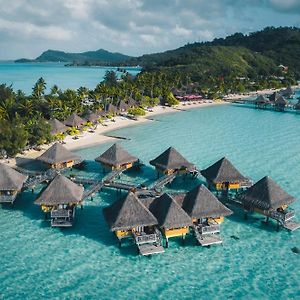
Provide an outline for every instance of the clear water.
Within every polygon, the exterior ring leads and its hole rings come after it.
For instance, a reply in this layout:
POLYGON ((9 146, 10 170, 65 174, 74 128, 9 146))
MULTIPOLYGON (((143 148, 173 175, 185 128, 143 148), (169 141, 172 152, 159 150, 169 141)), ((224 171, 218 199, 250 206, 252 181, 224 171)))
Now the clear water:
MULTIPOLYGON (((139 256, 133 245, 119 249, 116 240, 104 221, 102 209, 120 196, 114 191, 106 189, 91 201, 87 201, 83 211, 79 210, 74 228, 65 230, 51 229, 39 209, 33 202, 39 190, 24 193, 17 201, 13 210, 5 206, 0 209, 0 283, 0 299, 37 299, 42 298, 65 299, 259 299, 299 299, 300 270, 299 265, 300 255, 292 252, 291 247, 300 247, 300 231, 292 233, 283 230, 276 232, 275 226, 261 224, 262 217, 255 215, 246 222, 238 209, 222 225, 223 246, 204 248, 196 246, 193 236, 187 239, 184 247, 179 239, 171 240, 169 249, 163 254, 147 258, 139 256), (230 237, 237 236, 238 240, 230 237)), ((299 133, 300 115, 257 110, 235 106, 219 106, 155 117, 157 121, 120 130, 113 133, 132 139, 121 142, 128 150, 142 159, 145 163, 171 145, 175 146, 180 152, 201 169, 225 155, 246 175, 255 180, 269 174, 285 189, 300 200, 300 142, 299 133)), ((88 162, 87 171, 79 172, 91 177, 103 176, 94 158, 112 144, 110 143, 78 151, 88 162)), ((170 191, 190 189, 201 181, 201 177, 195 180, 178 180, 170 186, 170 191)), ((155 171, 147 165, 139 176, 140 183, 155 179, 155 171)), ((135 181, 134 173, 123 175, 123 180, 135 181)), ((300 220, 300 201, 293 205, 300 220)))
MULTIPOLYGON (((83 86, 93 89, 98 83, 102 81, 107 70, 115 70, 118 68, 106 67, 64 67, 64 63, 24 63, 0 62, 0 84, 5 83, 12 86, 15 90, 21 89, 21 90, 28 94, 32 93, 32 88, 36 82, 40 77, 44 78, 47 84, 48 92, 52 86, 56 84, 62 89, 72 88, 76 89, 83 86)), ((126 68, 127 71, 133 75, 136 75, 140 70, 136 68, 126 68)))

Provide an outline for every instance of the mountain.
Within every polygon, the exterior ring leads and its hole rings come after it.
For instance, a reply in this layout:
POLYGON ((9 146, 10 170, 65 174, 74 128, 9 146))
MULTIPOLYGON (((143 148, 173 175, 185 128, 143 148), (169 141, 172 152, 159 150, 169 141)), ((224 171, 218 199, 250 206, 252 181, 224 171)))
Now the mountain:
POLYGON ((100 49, 96 51, 91 51, 80 53, 67 53, 62 51, 52 50, 48 50, 44 52, 34 60, 20 59, 15 61, 18 62, 74 62, 81 64, 88 63, 101 63, 99 62, 108 63, 112 63, 127 60, 132 57, 119 53, 114 53, 107 51, 103 49, 100 49))
POLYGON ((239 33, 229 36, 223 39, 216 39, 211 42, 198 43, 188 44, 175 50, 171 50, 161 53, 156 53, 130 59, 127 63, 134 65, 141 65, 146 70, 151 71, 159 69, 168 72, 172 71, 185 72, 196 81, 203 76, 228 76, 233 75, 254 77, 252 76, 279 74, 278 66, 282 64, 288 67, 291 72, 298 78, 300 78, 300 29, 293 27, 268 27, 263 30, 246 35, 239 33))

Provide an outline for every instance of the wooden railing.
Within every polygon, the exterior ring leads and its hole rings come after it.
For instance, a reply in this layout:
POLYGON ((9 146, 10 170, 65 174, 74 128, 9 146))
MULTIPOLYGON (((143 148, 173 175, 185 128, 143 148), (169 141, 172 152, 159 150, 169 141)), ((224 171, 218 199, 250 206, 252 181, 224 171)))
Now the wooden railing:
POLYGON ((220 232, 220 225, 218 224, 214 224, 216 225, 200 225, 197 227, 200 234, 209 234, 216 233, 220 232))
POLYGON ((16 197, 16 193, 15 195, 0 195, 0 203, 6 203, 13 202, 16 197))
POLYGON ((51 218, 68 218, 72 217, 72 210, 63 209, 60 209, 56 210, 52 210, 51 213, 51 218))
POLYGON ((144 234, 138 235, 136 234, 134 235, 136 244, 154 243, 157 241, 157 236, 154 232, 154 234, 144 234))

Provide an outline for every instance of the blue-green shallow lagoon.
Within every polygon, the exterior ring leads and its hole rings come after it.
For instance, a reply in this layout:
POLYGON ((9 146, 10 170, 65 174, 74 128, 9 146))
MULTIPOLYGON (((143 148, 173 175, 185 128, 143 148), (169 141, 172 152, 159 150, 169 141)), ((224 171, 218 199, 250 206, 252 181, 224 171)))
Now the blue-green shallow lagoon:
MULTIPOLYGON (((118 248, 116 240, 104 221, 101 209, 119 197, 115 191, 106 190, 85 204, 84 211, 77 210, 77 220, 74 228, 66 230, 53 229, 45 222, 39 208, 32 203, 37 193, 26 192, 17 201, 14 210, 3 206, 0 210, 0 243, 1 247, 0 266, 0 298, 9 299, 157 299, 295 299, 300 297, 299 285, 300 279, 299 263, 300 255, 292 252, 291 247, 300 247, 300 232, 290 233, 284 230, 277 232, 275 226, 266 226, 261 223, 262 217, 255 215, 246 222, 238 209, 222 225, 223 246, 204 248, 195 245, 193 237, 188 238, 184 247, 180 240, 171 240, 169 249, 163 254, 147 258, 138 256, 134 246, 118 248), (238 240, 230 237, 237 236, 238 240)), ((157 121, 116 131, 113 133, 132 139, 121 143, 131 152, 139 157, 146 163, 170 145, 174 146, 201 169, 225 155, 245 174, 256 181, 265 175, 270 175, 285 189, 300 200, 300 142, 299 133, 300 115, 257 110, 235 106, 225 105, 154 117, 157 121)), ((79 172, 92 177, 98 176, 100 167, 92 160, 109 147, 110 143, 78 151, 88 162, 88 170, 79 172)), ((196 180, 177 180, 168 190, 173 191, 189 189, 201 181, 201 177, 196 180)), ((139 176, 141 183, 153 179, 157 175, 148 165, 139 176)), ((133 173, 123 175, 123 180, 135 181, 133 173)), ((300 219, 300 201, 293 205, 300 219)))
MULTIPOLYGON (((102 81, 107 70, 118 70, 114 67, 65 67, 63 63, 24 63, 4 62, 0 62, 0 84, 5 83, 12 86, 14 90, 20 89, 27 94, 30 94, 34 85, 39 78, 43 77, 47 84, 47 92, 49 92, 51 87, 56 84, 59 88, 63 89, 71 88, 76 89, 82 86, 92 89, 94 89, 98 83, 102 81)), ((139 73, 141 69, 127 67, 129 68, 125 68, 130 74, 135 75, 139 73)))

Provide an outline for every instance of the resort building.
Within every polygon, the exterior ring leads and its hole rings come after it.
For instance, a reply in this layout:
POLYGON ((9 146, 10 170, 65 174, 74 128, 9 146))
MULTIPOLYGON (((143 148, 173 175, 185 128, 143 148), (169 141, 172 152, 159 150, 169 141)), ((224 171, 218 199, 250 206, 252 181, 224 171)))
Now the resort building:
POLYGON ((291 99, 294 94, 294 91, 291 87, 290 85, 289 87, 288 87, 284 90, 281 92, 281 95, 289 99, 290 97, 291 99))
POLYGON ((193 230, 196 238, 202 246, 206 246, 214 244, 219 244, 223 242, 219 235, 220 231, 220 224, 224 221, 224 217, 232 214, 232 211, 222 204, 203 184, 197 186, 189 192, 185 194, 181 201, 182 201, 182 207, 185 211, 190 217, 192 221, 193 230))
POLYGON ((50 183, 41 193, 39 197, 36 199, 35 203, 41 206, 42 211, 47 214, 50 213, 51 223, 51 227, 72 227, 75 215, 76 207, 79 204, 81 204, 83 195, 84 188, 77 185, 69 179, 59 174, 50 182, 50 183))
POLYGON ((150 161, 150 164, 154 166, 159 174, 163 174, 168 175, 172 174, 176 172, 180 174, 184 174, 197 172, 195 165, 194 165, 185 159, 175 148, 171 147, 164 151, 164 152, 154 159, 150 161))
POLYGON ((111 147, 98 157, 94 160, 101 163, 104 169, 104 170, 108 171, 117 170, 125 170, 131 168, 137 163, 140 161, 137 157, 131 155, 118 144, 113 144, 111 147))
POLYGON ((221 191, 236 190, 242 188, 251 186, 251 181, 240 173, 226 157, 224 157, 209 167, 201 171, 202 176, 206 178, 209 189, 214 189, 218 191, 223 190, 221 191))
POLYGON ((105 106, 105 111, 106 115, 110 114, 115 115, 119 112, 117 107, 110 103, 105 106))
POLYGON ((68 117, 65 121, 64 123, 66 126, 78 128, 82 127, 86 122, 87 121, 83 119, 76 114, 74 113, 68 117))
POLYGON ((69 168, 73 166, 82 162, 82 158, 79 156, 73 153, 60 144, 60 143, 57 142, 54 144, 40 156, 36 159, 46 164, 49 168, 58 169, 69 168))
POLYGON ((150 212, 155 216, 158 222, 158 225, 163 235, 166 239, 166 247, 168 247, 168 242, 169 238, 180 237, 184 240, 187 233, 189 233, 189 226, 192 225, 192 221, 190 217, 182 208, 171 196, 165 193, 163 195, 150 201, 150 203, 146 204, 149 208, 150 212))
POLYGON ((118 200, 108 207, 104 208, 103 211, 105 218, 111 231, 114 232, 119 241, 119 245, 121 246, 121 240, 125 238, 133 238, 142 255, 146 255, 164 252, 164 251, 161 245, 161 240, 159 232, 155 227, 158 223, 157 219, 153 215, 137 197, 131 192, 129 192, 125 199, 118 200))
POLYGON ((89 111, 83 115, 84 119, 85 120, 92 123, 97 123, 100 117, 98 114, 90 111, 89 111))
POLYGON ((17 196, 18 192, 20 192, 22 188, 25 181, 27 180, 28 176, 22 174, 10 167, 4 164, 0 163, 0 203, 9 203, 13 204, 17 196))
POLYGON ((67 126, 63 124, 63 123, 56 119, 52 119, 48 121, 48 122, 51 127, 51 135, 53 135, 62 134, 66 132, 68 128, 67 127, 67 126))
POLYGON ((245 210, 252 212, 256 212, 263 215, 267 216, 267 223, 270 217, 271 218, 277 221, 278 226, 280 225, 290 230, 294 230, 300 227, 300 223, 296 223, 291 220, 295 215, 294 211, 288 208, 288 205, 294 202, 296 199, 283 190, 274 180, 267 176, 261 179, 246 191, 240 194, 237 199, 241 202, 245 210))
POLYGON ((127 102, 127 103, 130 108, 137 107, 138 105, 137 101, 130 97, 127 102))
POLYGON ((257 108, 264 109, 271 103, 265 96, 261 95, 259 95, 254 102, 257 108))
POLYGON ((275 102, 278 98, 279 96, 280 98, 280 94, 278 92, 274 92, 273 94, 269 96, 269 100, 274 103, 275 103, 275 102))
POLYGON ((117 106, 118 111, 122 112, 126 112, 129 108, 129 105, 122 100, 120 100, 117 106))
POLYGON ((279 96, 275 101, 274 105, 276 110, 280 111, 284 111, 285 107, 287 106, 289 102, 282 96, 279 96))

